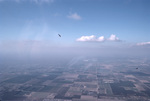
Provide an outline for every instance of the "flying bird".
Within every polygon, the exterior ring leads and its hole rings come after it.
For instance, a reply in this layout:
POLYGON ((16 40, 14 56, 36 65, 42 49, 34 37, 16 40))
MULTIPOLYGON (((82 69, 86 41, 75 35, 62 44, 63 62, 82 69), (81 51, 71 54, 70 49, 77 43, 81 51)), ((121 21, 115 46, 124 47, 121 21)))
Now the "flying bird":
POLYGON ((59 35, 58 33, 59 37, 61 37, 60 33, 59 35))

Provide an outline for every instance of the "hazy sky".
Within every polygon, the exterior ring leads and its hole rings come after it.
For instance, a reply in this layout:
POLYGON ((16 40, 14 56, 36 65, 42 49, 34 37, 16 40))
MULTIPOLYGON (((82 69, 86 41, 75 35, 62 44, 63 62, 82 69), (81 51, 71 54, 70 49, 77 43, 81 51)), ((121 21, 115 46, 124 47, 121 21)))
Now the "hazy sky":
MULTIPOLYGON (((13 41, 23 41, 36 44, 38 47, 38 43, 42 41, 56 44, 61 44, 65 45, 70 44, 72 45, 76 43, 87 46, 91 43, 100 44, 102 45, 108 43, 113 43, 112 45, 120 43, 123 45, 127 43, 139 45, 145 45, 150 44, 150 0, 0 0, 0 46, 7 46, 7 41, 12 41, 13 45, 15 42, 13 41), (57 34, 61 34, 62 35, 61 39, 57 34)), ((41 43, 45 45, 49 43, 47 43, 41 43)))

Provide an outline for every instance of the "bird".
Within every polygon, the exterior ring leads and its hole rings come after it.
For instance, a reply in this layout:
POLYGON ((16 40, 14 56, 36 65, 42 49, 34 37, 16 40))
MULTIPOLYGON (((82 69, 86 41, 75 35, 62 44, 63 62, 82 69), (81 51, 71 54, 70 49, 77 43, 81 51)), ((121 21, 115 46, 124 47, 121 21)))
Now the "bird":
POLYGON ((136 69, 138 69, 137 67, 136 69))
POLYGON ((59 37, 61 37, 60 33, 59 35, 58 33, 59 37))

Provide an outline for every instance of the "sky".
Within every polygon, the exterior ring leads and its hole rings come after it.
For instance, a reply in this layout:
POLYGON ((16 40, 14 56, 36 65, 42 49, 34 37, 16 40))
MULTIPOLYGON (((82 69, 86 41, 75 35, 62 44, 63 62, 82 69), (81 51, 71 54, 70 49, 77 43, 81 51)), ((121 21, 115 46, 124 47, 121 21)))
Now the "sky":
POLYGON ((0 0, 0 45, 1 49, 0 50, 4 49, 5 51, 11 49, 23 49, 33 47, 48 47, 50 48, 55 46, 70 47, 78 46, 83 47, 102 47, 106 45, 113 47, 127 46, 129 47, 134 45, 138 47, 139 46, 143 46, 150 47, 150 0, 0 0), (59 34, 63 37, 59 37, 58 35, 59 34))

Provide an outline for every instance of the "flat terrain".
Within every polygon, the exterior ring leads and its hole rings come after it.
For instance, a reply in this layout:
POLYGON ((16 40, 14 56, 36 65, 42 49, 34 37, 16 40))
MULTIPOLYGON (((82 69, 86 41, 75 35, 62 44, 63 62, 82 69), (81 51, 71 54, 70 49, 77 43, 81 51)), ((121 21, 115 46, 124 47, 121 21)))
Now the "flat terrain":
POLYGON ((102 58, 80 57, 78 58, 74 58, 66 63, 61 63, 53 65, 47 62, 46 63, 34 62, 26 63, 24 62, 20 63, 16 62, 10 63, 0 63, 0 100, 3 101, 150 101, 150 59, 146 58, 134 58, 130 57, 126 58, 102 58))

